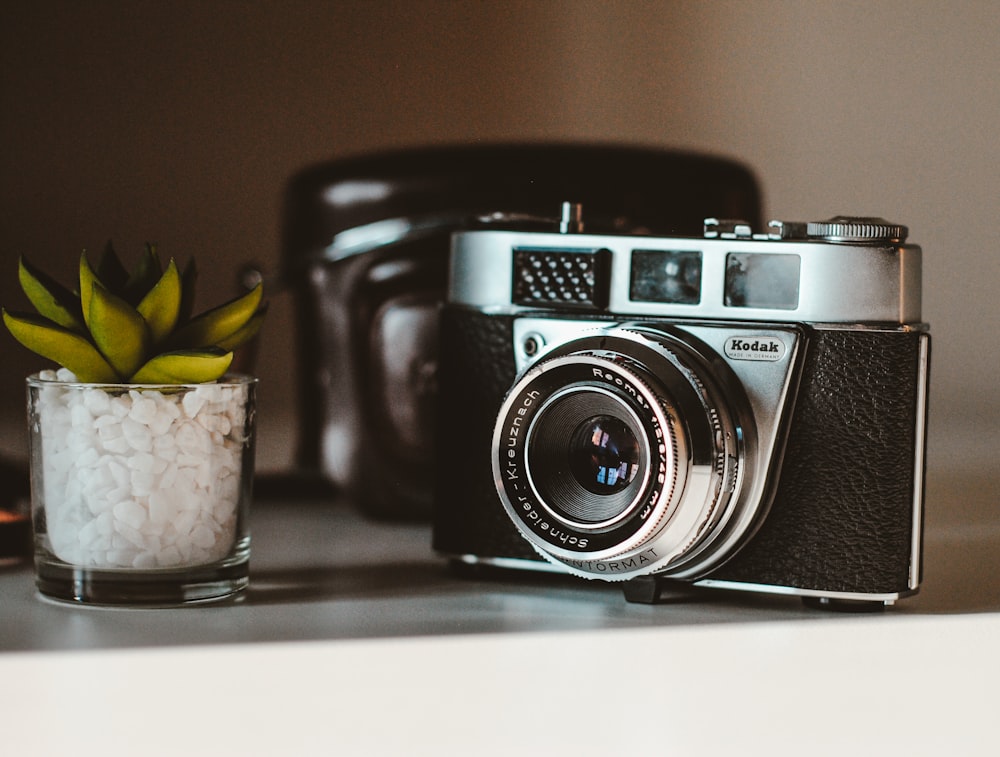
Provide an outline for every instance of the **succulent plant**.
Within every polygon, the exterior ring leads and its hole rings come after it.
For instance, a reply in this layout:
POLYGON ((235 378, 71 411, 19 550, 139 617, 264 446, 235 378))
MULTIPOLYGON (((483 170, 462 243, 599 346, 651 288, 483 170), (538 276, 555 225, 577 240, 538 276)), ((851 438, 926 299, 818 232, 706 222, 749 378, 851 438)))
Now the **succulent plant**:
POLYGON ((192 259, 181 272, 173 258, 163 268, 155 246, 148 244, 133 270, 128 272, 109 242, 95 269, 84 251, 79 262, 78 290, 69 290, 21 257, 19 264, 19 284, 38 314, 3 311, 3 319, 10 333, 25 347, 71 371, 81 383, 185 384, 210 382, 220 378, 230 367, 234 350, 257 334, 266 311, 261 284, 222 305, 192 317, 196 270, 192 259))

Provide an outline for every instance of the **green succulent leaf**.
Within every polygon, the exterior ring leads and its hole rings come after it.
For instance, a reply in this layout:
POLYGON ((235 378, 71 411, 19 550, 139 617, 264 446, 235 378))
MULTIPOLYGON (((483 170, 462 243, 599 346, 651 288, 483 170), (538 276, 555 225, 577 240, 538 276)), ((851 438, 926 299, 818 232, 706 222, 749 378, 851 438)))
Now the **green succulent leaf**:
POLYGON ((232 352, 215 349, 179 351, 163 353, 152 358, 132 376, 131 382, 145 384, 175 384, 202 383, 219 379, 228 370, 233 358, 232 352))
POLYGON ((232 337, 245 326, 258 310, 263 294, 262 284, 258 284, 250 291, 196 317, 180 328, 170 340, 170 344, 177 348, 197 348, 218 345, 232 337))
POLYGON ((115 250, 111 241, 109 239, 102 253, 94 270, 94 274, 108 290, 120 296, 128 280, 129 275, 119 256, 115 250))
POLYGON ((75 332, 33 315, 13 313, 3 310, 3 320, 11 334, 26 348, 72 371, 80 382, 109 383, 121 381, 121 377, 89 340, 75 332))
POLYGON ((116 371, 123 377, 129 377, 145 362, 150 342, 150 331, 143 317, 127 302, 110 292, 98 282, 94 282, 89 300, 89 314, 88 325, 96 346, 116 371))
POLYGON ((41 316, 65 328, 83 334, 85 330, 79 299, 69 290, 47 275, 30 264, 23 255, 19 262, 19 280, 25 295, 41 316))
POLYGON ((222 349, 232 351, 236 349, 252 339, 258 334, 263 324, 269 304, 264 303, 250 318, 245 325, 228 337, 217 342, 216 346, 222 349))
POLYGON ((143 298, 161 278, 163 271, 155 245, 147 244, 134 270, 125 285, 120 295, 128 303, 133 306, 137 305, 143 298))
POLYGON ((85 324, 89 331, 90 325, 90 303, 95 284, 99 284, 100 280, 88 259, 85 250, 81 255, 79 267, 79 285, 81 309, 85 324))
POLYGON ((182 293, 182 285, 181 276, 173 259, 171 259, 166 269, 160 278, 137 305, 136 310, 147 323, 153 343, 159 343, 172 332, 177 323, 181 307, 182 293))
POLYGON ((181 271, 173 258, 163 268, 155 246, 148 245, 130 276, 109 241, 96 267, 92 266, 85 249, 80 256, 78 268, 78 293, 65 288, 22 257, 19 263, 19 282, 38 314, 3 312, 3 321, 14 337, 27 348, 66 367, 85 383, 201 383, 218 379, 231 368, 234 350, 258 334, 267 311, 262 284, 201 315, 192 318, 197 270, 191 259, 181 271))

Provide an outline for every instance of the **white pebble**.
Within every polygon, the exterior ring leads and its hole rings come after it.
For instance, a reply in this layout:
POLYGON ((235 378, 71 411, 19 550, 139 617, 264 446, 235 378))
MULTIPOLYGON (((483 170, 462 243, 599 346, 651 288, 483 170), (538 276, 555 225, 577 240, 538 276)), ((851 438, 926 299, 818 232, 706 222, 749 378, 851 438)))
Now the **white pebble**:
POLYGON ((76 457, 76 465, 77 469, 87 469, 91 468, 97 464, 101 456, 98 450, 94 446, 90 446, 76 457))
POLYGON ((177 468, 169 457, 157 457, 158 464, 162 464, 164 467, 160 476, 158 486, 158 491, 165 492, 173 491, 172 490, 177 477, 177 468))
POLYGON ((166 436, 175 418, 173 414, 165 412, 157 412, 149 423, 150 430, 154 437, 166 436))
POLYGON ((185 413, 188 418, 194 418, 205 404, 205 398, 195 391, 184 395, 182 403, 185 413))
POLYGON ((191 532, 197 519, 198 514, 196 510, 192 509, 183 509, 178 513, 173 522, 176 533, 180 536, 187 537, 191 532))
POLYGON ((175 441, 179 449, 188 455, 202 456, 211 450, 211 440, 209 435, 199 423, 186 422, 179 427, 175 437, 175 441))
POLYGON ((121 423, 120 419, 109 413, 94 418, 93 427, 97 429, 101 438, 109 438, 121 435, 121 423))
POLYGON ((211 466, 208 461, 204 461, 201 465, 198 466, 195 481, 199 488, 203 489, 207 489, 211 486, 214 479, 212 473, 211 466))
POLYGON ((129 418, 133 421, 146 426, 149 426, 157 416, 158 409, 156 401, 147 396, 140 395, 133 398, 132 408, 129 413, 129 418))
POLYGON ((137 471, 143 473, 152 473, 155 462, 153 455, 145 452, 137 452, 128 457, 126 461, 127 467, 133 471, 137 471))
POLYGON ((200 524, 192 530, 190 537, 193 544, 199 547, 206 549, 212 547, 215 543, 215 536, 209 527, 203 524, 200 524))
POLYGON ((152 435, 147 425, 135 419, 131 415, 123 419, 121 427, 123 436, 127 441, 130 447, 135 450, 142 452, 149 452, 153 447, 152 435))
POLYGON ((131 567, 134 558, 133 555, 134 551, 126 548, 116 548, 107 550, 103 563, 108 567, 131 567))
POLYGON ((151 493, 149 497, 149 518, 152 523, 157 524, 164 524, 173 519, 178 510, 176 503, 171 493, 167 490, 160 489, 151 493))
POLYGON ((227 390, 217 384, 209 383, 205 383, 196 387, 193 393, 204 399, 204 401, 217 403, 222 402, 227 390))
POLYGON ((116 525, 116 534, 120 535, 124 541, 120 545, 125 549, 143 549, 145 546, 145 540, 143 535, 138 529, 134 528, 123 522, 118 522, 116 525))
POLYGON ((191 454, 182 451, 177 453, 175 458, 178 466, 188 468, 197 468, 200 464, 203 458, 199 455, 191 454))
POLYGON ((133 500, 128 500, 116 504, 113 509, 113 514, 120 524, 124 524, 138 531, 141 529, 147 518, 147 514, 146 509, 133 500))
POLYGON ((75 404, 70 411, 71 425, 76 429, 84 430, 89 432, 93 427, 93 417, 88 408, 81 404, 75 404))
POLYGON ((158 560, 155 553, 143 552, 136 556, 132 563, 132 568, 149 570, 158 567, 158 560))
POLYGON ((110 456, 106 466, 114 481, 117 487, 124 489, 128 486, 130 479, 129 469, 116 458, 110 456))
POLYGON ((122 435, 117 437, 105 440, 104 439, 103 447, 106 452, 116 455, 123 455, 128 452, 131 448, 127 439, 122 435))
POLYGON ((110 405, 110 401, 106 392, 98 389, 89 389, 83 392, 83 406, 89 411, 91 415, 100 420, 103 415, 108 412, 110 405))
POLYGON ((110 410, 113 415, 118 418, 124 418, 130 412, 131 406, 128 398, 124 396, 118 396, 120 397, 115 397, 110 400, 110 410))
POLYGON ((88 548, 101 537, 97 530, 96 520, 90 520, 81 527, 78 533, 78 539, 82 548, 88 548))
POLYGON ((110 537, 114 531, 114 518, 110 507, 97 517, 95 521, 95 526, 98 533, 105 537, 110 537))
POLYGON ((103 489, 99 489, 91 492, 85 492, 83 496, 89 511, 92 515, 97 516, 106 511, 111 510, 114 500, 109 497, 110 490, 103 489))
POLYGON ((181 553, 176 546, 170 545, 161 550, 156 556, 157 562, 160 567, 172 567, 182 563, 181 553))
POLYGON ((155 483, 155 475, 150 471, 133 470, 131 476, 131 488, 132 492, 135 496, 144 498, 148 497, 154 489, 155 483))

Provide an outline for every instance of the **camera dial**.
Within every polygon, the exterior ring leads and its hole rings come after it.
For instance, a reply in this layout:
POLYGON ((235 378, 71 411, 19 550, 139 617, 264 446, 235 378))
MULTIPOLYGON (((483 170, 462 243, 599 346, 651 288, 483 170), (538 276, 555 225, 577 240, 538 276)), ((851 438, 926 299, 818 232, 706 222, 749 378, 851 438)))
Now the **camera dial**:
POLYGON ((750 224, 744 220, 709 218, 704 219, 704 235, 706 239, 811 241, 859 245, 891 244, 895 245, 902 244, 908 236, 908 228, 903 225, 892 223, 881 217, 847 216, 841 215, 822 221, 804 222, 776 220, 769 221, 767 233, 755 234, 750 224))
POLYGON ((816 240, 841 243, 864 244, 884 243, 900 244, 904 242, 908 234, 908 227, 891 223, 881 217, 867 217, 837 216, 828 220, 819 222, 810 222, 806 224, 806 237, 816 240))
POLYGON ((493 433, 493 471, 497 490, 506 512, 522 534, 543 557, 580 576, 620 581, 652 572, 686 574, 702 571, 724 559, 755 519, 747 510, 756 506, 744 493, 756 467, 756 431, 751 410, 738 380, 708 346, 669 334, 667 328, 635 326, 610 328, 574 339, 547 353, 519 377, 503 402, 493 433))

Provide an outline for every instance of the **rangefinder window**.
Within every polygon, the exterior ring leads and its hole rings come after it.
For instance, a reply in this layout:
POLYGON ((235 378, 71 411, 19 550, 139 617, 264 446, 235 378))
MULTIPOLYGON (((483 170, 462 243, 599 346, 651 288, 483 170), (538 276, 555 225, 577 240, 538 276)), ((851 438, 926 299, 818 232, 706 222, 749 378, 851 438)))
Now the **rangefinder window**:
POLYGON ((745 253, 728 253, 726 260, 725 305, 729 307, 738 307, 789 310, 797 309, 799 301, 800 256, 793 254, 745 253))
POLYGON ((698 305, 701 299, 702 263, 702 253, 697 251, 639 250, 633 250, 631 259, 630 299, 635 302, 665 303, 698 305))
POLYGON ((535 307, 550 306, 601 309, 607 306, 609 284, 610 251, 602 249, 578 250, 525 249, 514 249, 513 264, 513 300, 515 304, 535 307))

